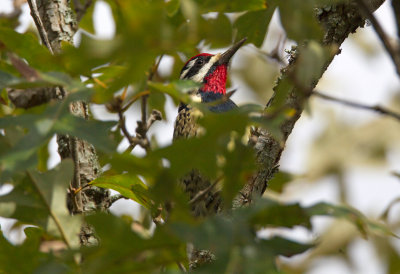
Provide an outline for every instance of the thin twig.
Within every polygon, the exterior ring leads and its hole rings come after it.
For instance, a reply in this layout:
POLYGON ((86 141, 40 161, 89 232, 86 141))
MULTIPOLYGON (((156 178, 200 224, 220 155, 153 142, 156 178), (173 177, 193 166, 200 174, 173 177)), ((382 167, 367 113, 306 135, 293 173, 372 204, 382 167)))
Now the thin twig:
POLYGON ((396 21, 397 31, 397 35, 400 40, 400 1, 396 0, 392 0, 391 2, 395 17, 396 21))
POLYGON ((73 189, 74 194, 76 194, 90 187, 91 185, 89 182, 88 184, 84 184, 86 185, 80 187, 77 189, 73 189))
POLYGON ((128 131, 126 127, 125 118, 125 117, 122 112, 123 111, 118 111, 119 121, 119 126, 121 129, 124 135, 128 140, 129 143, 131 144, 135 143, 133 141, 133 138, 128 131))
POLYGON ((162 120, 162 115, 160 111, 158 110, 153 109, 151 114, 146 123, 146 128, 149 129, 155 121, 159 121, 162 120))
POLYGON ((177 261, 176 263, 179 268, 182 272, 187 273, 187 271, 185 267, 181 262, 177 261))
MULTIPOLYGON (((144 126, 146 125, 147 113, 147 101, 148 95, 146 95, 141 97, 141 121, 144 126)), ((144 137, 143 135, 142 137, 144 137)))
POLYGON ((74 5, 76 14, 77 22, 80 22, 87 10, 91 5, 93 1, 91 0, 87 0, 84 5, 81 4, 79 0, 74 0, 74 5))
MULTIPOLYGON (((129 102, 123 106, 122 105, 123 100, 117 104, 111 104, 111 108, 117 110, 119 117, 119 125, 125 137, 127 138, 130 145, 125 152, 131 152, 138 144, 148 152, 150 149, 150 142, 147 137, 147 132, 151 126, 154 122, 162 119, 161 112, 157 110, 153 110, 147 119, 147 99, 150 93, 147 89, 145 91, 138 93, 135 97, 131 98, 129 102), (123 114, 137 99, 141 98, 141 120, 137 121, 136 136, 137 137, 133 137, 128 131, 126 127, 126 123, 125 118, 123 114)), ((155 74, 158 68, 160 63, 163 56, 161 55, 160 57, 150 70, 147 81, 151 81, 155 74)))
POLYGON ((131 144, 130 145, 125 152, 130 152, 138 145, 143 148, 145 149, 149 147, 149 143, 147 139, 137 138, 138 137, 133 137, 133 143, 131 144))
MULTIPOLYGON (((147 136, 147 132, 149 129, 149 124, 151 125, 155 120, 159 120, 161 119, 156 119, 152 122, 148 124, 147 111, 147 100, 149 95, 147 94, 141 97, 141 121, 136 122, 138 125, 136 130, 137 136, 138 134, 140 139, 146 140, 146 146, 142 147, 148 152, 150 149, 150 143, 147 136)), ((161 61, 163 57, 163 55, 161 55, 157 61, 150 70, 147 81, 151 81, 157 71, 161 61)), ((151 115, 154 116, 154 110, 151 115)), ((149 119, 153 119, 150 115, 149 119)))
POLYGON ((190 205, 192 205, 204 197, 208 192, 212 190, 215 186, 223 177, 221 176, 215 180, 212 184, 203 190, 199 191, 189 202, 190 205))
POLYGON ((31 11, 31 15, 34 21, 37 28, 42 41, 47 48, 48 48, 52 55, 53 54, 54 54, 53 50, 48 38, 47 33, 41 20, 38 9, 37 10, 36 1, 34 0, 27 0, 28 3, 31 11))
POLYGON ((152 80, 154 76, 157 71, 161 61, 164 55, 162 54, 159 58, 157 62, 155 63, 150 71, 149 75, 148 76, 148 81, 151 81, 152 80))
POLYGON ((380 219, 387 220, 389 214, 391 210, 395 204, 400 203, 400 197, 398 198, 397 198, 390 202, 383 214, 380 217, 380 219))
MULTIPOLYGON (((147 99, 149 95, 147 94, 141 97, 141 121, 140 125, 138 122, 138 128, 137 132, 140 134, 142 138, 146 138, 146 134, 148 129, 147 124, 147 99)), ((151 81, 155 74, 163 57, 163 55, 161 55, 157 61, 152 67, 150 70, 147 81, 151 81)))
POLYGON ((108 207, 109 207, 119 200, 122 199, 128 199, 128 198, 120 194, 117 194, 110 197, 110 203, 108 207))
MULTIPOLYGON (((146 123, 147 119, 147 101, 148 95, 144 95, 143 97, 142 95, 142 100, 141 104, 142 110, 142 116, 141 118, 142 124, 144 127, 148 124, 146 123)), ((149 73, 148 77, 148 81, 151 81, 153 78, 158 69, 158 68, 163 57, 163 55, 161 55, 157 61, 153 66, 149 73)), ((148 128, 144 128, 145 133, 147 132, 148 128)), ((146 136, 142 136, 143 138, 146 136)))
POLYGON ((388 37, 379 23, 366 4, 364 0, 356 0, 357 3, 360 8, 365 15, 370 21, 376 32, 380 38, 386 50, 389 54, 395 65, 397 73, 400 77, 400 52, 395 50, 390 42, 388 37))
POLYGON ((127 139, 130 145, 129 146, 126 152, 130 152, 138 145, 139 145, 143 148, 149 147, 148 146, 148 142, 147 140, 142 138, 134 137, 129 133, 126 127, 125 117, 122 112, 122 110, 120 110, 119 112, 118 110, 119 120, 119 126, 121 129, 124 135, 127 139))
POLYGON ((373 106, 364 105, 359 103, 342 99, 337 98, 321 93, 317 91, 313 91, 312 94, 320 98, 327 100, 336 102, 341 104, 360 109, 368 110, 376 112, 382 115, 386 115, 396 119, 400 121, 400 114, 387 109, 380 106, 379 105, 373 106))
POLYGON ((137 94, 133 97, 131 98, 127 104, 123 106, 121 110, 123 111, 121 112, 124 112, 135 102, 140 98, 143 96, 150 94, 151 93, 147 90, 148 91, 144 91, 137 94))

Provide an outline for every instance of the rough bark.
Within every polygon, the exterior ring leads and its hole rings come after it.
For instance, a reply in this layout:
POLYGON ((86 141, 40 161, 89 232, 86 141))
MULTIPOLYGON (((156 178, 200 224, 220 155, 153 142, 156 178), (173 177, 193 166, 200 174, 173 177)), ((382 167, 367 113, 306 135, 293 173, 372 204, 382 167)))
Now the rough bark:
POLYGON ((56 88, 33 88, 29 89, 8 89, 8 96, 11 101, 15 107, 27 109, 39 105, 44 104, 54 99, 60 99, 60 90, 56 88))
POLYGON ((52 49, 55 53, 59 53, 61 50, 61 42, 64 41, 69 43, 73 43, 73 35, 75 34, 76 26, 76 20, 71 9, 69 5, 69 0, 37 0, 36 2, 40 17, 47 34, 48 39, 50 43, 52 49))
MULTIPOLYGON (((71 190, 68 195, 68 207, 72 215, 76 214, 88 212, 95 210, 104 210, 108 208, 111 202, 109 191, 94 187, 82 191, 75 194, 74 190, 79 188, 85 185, 99 176, 101 171, 95 148, 90 144, 83 140, 67 135, 57 135, 58 151, 62 159, 72 158, 75 164, 74 177, 71 186, 71 190)), ((77 23, 69 4, 69 0, 37 0, 37 6, 41 21, 50 45, 50 50, 56 54, 61 51, 61 42, 65 42, 72 43, 74 34, 77 27, 77 23)), ((89 118, 88 108, 86 103, 82 102, 75 102, 70 105, 70 112, 85 119, 89 118)), ((83 227, 81 232, 80 239, 82 244, 88 244, 91 240, 92 233, 89 227, 83 227)))

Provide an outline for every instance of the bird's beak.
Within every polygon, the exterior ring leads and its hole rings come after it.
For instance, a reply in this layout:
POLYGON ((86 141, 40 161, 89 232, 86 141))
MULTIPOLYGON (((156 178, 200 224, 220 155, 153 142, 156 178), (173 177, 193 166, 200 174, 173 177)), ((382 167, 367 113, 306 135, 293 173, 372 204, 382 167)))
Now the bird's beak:
POLYGON ((231 58, 236 52, 244 43, 247 39, 247 37, 244 38, 235 44, 223 53, 221 55, 217 62, 218 65, 224 64, 228 64, 231 58))

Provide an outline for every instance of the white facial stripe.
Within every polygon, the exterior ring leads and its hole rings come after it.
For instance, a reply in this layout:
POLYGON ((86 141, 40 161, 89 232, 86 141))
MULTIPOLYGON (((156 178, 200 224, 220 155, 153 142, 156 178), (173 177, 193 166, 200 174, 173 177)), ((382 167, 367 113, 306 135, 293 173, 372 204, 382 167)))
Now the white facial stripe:
POLYGON ((196 82, 202 82, 203 79, 214 63, 217 62, 220 57, 220 54, 218 54, 216 55, 211 57, 211 58, 208 63, 203 66, 199 71, 199 72, 190 78, 192 80, 196 82))
POLYGON ((191 98, 193 102, 201 103, 201 98, 200 94, 196 92, 196 93, 190 95, 191 98))
POLYGON ((187 65, 187 69, 184 70, 181 74, 180 79, 184 79, 184 78, 189 71, 193 66, 195 62, 195 60, 191 60, 187 65))

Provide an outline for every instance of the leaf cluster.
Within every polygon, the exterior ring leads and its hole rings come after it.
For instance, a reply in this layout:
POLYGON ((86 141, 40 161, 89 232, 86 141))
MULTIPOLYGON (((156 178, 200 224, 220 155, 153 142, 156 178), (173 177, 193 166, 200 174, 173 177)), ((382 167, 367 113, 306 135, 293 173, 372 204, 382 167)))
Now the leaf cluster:
MULTIPOLYGON (((318 80, 322 73, 313 69, 328 61, 335 50, 321 44, 322 30, 314 14, 314 7, 322 5, 332 5, 339 1, 297 1, 231 0, 211 1, 189 0, 154 1, 146 0, 120 1, 108 0, 116 26, 116 33, 113 39, 101 40, 84 33, 78 47, 65 44, 61 54, 51 55, 32 33, 17 33, 12 25, 0 23, 0 183, 12 185, 12 191, 0 197, 0 216, 18 220, 16 226, 29 225, 25 230, 26 239, 22 245, 12 245, 3 234, 0 238, 0 272, 11 273, 27 272, 50 273, 123 273, 178 272, 178 265, 188 266, 186 247, 189 241, 199 248, 211 250, 218 260, 198 270, 210 273, 274 273, 284 271, 276 263, 280 256, 289 257, 315 248, 319 242, 301 242, 282 236, 260 237, 259 231, 278 228, 285 230, 301 227, 309 232, 313 231, 312 220, 317 216, 329 216, 355 225, 359 236, 382 238, 393 235, 386 224, 370 220, 355 209, 344 205, 339 206, 321 203, 306 207, 298 203, 284 203, 272 198, 259 198, 250 207, 230 210, 233 200, 258 168, 253 148, 248 145, 248 134, 250 127, 261 127, 269 130, 276 139, 281 140, 280 120, 292 114, 291 110, 283 109, 284 101, 295 85, 308 89, 307 83, 318 80), (196 54, 200 43, 216 48, 228 46, 234 40, 247 36, 249 42, 258 48, 262 45, 269 22, 276 8, 279 8, 280 18, 288 36, 299 44, 298 66, 288 77, 280 80, 282 89, 277 91, 274 107, 264 112, 264 106, 246 105, 228 113, 217 115, 209 112, 205 106, 191 102, 186 93, 197 85, 186 81, 175 81, 186 57, 196 54), (129 86, 130 93, 123 100, 129 101, 146 92, 150 109, 155 108, 165 113, 166 97, 171 98, 175 103, 188 102, 203 112, 197 123, 205 130, 198 138, 177 141, 161 148, 154 142, 149 152, 142 156, 115 151, 123 137, 118 121, 103 121, 90 117, 86 120, 70 114, 70 103, 78 101, 105 105, 113 101, 122 89, 129 86), (86 140, 98 150, 101 163, 105 168, 102 175, 85 186, 112 189, 138 204, 142 214, 138 220, 101 213, 84 216, 70 216, 67 211, 65 195, 73 175, 73 163, 65 160, 50 171, 47 167, 49 141, 55 134, 65 134, 86 140), (194 167, 210 179, 222 178, 217 187, 223 199, 223 214, 199 220, 192 217, 189 201, 177 181, 194 167), (8 98, 10 89, 55 88, 60 86, 69 92, 65 98, 26 110, 16 108, 8 98), (156 74, 150 82, 148 75, 153 63, 164 53, 174 58, 171 76, 156 74), (96 241, 87 246, 79 246, 78 237, 85 224, 94 228, 96 241), (151 220, 160 220, 156 227, 151 220)), ((279 173, 271 183, 271 191, 280 192, 291 179, 290 174, 279 173)), ((93 17, 95 8, 90 7, 79 24, 83 30, 93 33, 93 17)), ((390 252, 393 262, 398 257, 395 252, 390 252)))

